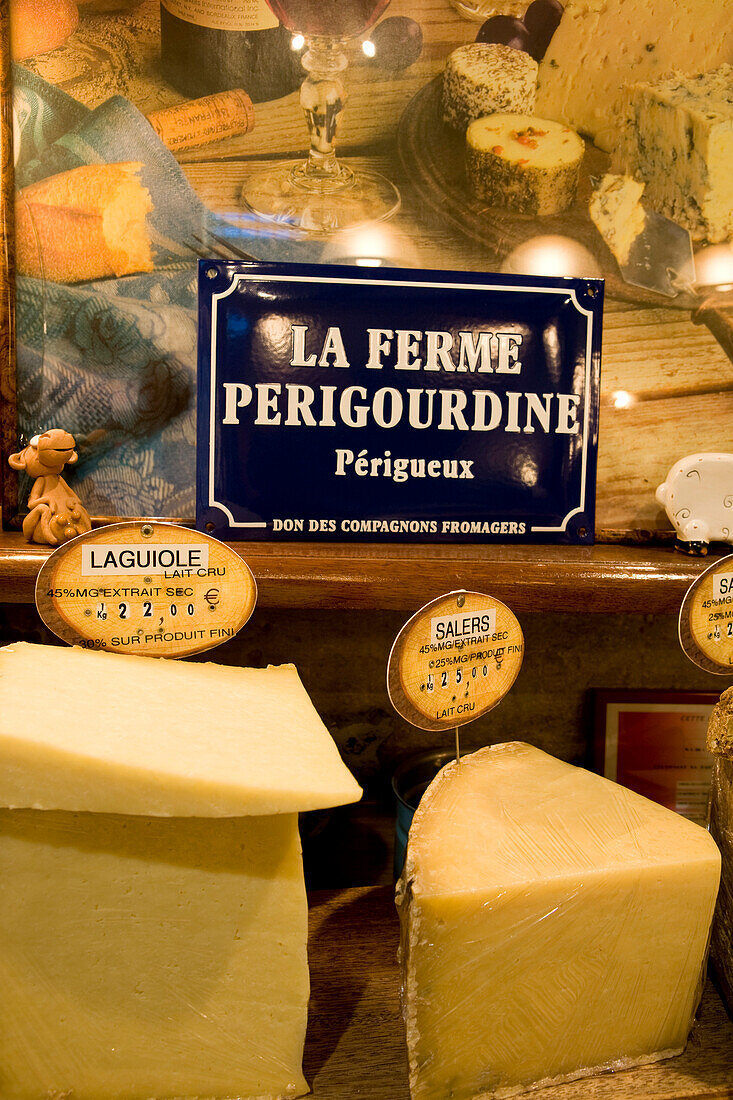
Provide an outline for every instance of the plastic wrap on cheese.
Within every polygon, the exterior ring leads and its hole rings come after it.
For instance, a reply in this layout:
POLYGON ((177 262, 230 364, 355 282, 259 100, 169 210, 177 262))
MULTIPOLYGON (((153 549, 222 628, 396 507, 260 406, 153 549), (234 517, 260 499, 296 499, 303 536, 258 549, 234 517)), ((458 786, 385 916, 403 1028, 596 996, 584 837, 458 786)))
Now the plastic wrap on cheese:
POLYGON ((528 745, 516 742, 487 748, 445 767, 424 794, 411 827, 406 862, 396 895, 402 924, 403 1006, 407 1035, 412 1100, 462 1100, 510 1096, 538 1086, 651 1062, 683 1051, 701 994, 720 871, 720 854, 708 831, 606 779, 560 761, 528 745))

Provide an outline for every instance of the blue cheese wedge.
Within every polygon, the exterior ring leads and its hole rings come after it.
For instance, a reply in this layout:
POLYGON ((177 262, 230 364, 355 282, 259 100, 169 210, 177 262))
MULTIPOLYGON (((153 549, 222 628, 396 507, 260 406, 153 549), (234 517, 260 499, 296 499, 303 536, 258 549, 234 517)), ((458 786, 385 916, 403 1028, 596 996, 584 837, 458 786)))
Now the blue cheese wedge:
POLYGON ((725 64, 714 71, 691 76, 676 74, 659 81, 634 83, 626 91, 623 107, 625 124, 621 152, 627 169, 646 183, 645 197, 650 207, 688 229, 694 239, 717 243, 733 237, 733 66, 725 64))
POLYGON ((536 113, 567 123, 582 133, 591 136, 598 147, 611 152, 624 132, 621 105, 624 86, 636 81, 655 81, 672 71, 707 72, 726 62, 733 62, 733 5, 730 0, 566 0, 563 16, 539 68, 536 113))
POLYGON ((572 129, 559 123, 525 114, 508 113, 491 115, 477 120, 469 126, 466 136, 466 163, 469 185, 476 196, 485 199, 490 205, 504 207, 515 212, 539 215, 555 214, 564 210, 572 203, 576 190, 580 165, 584 154, 584 143, 572 129))
POLYGON ((474 120, 488 114, 502 111, 519 112, 533 112, 534 105, 538 65, 528 54, 504 45, 473 43, 458 48, 450 55, 443 77, 442 99, 444 120, 455 128, 463 130, 474 120))
POLYGON ((608 173, 600 182, 592 194, 589 206, 590 217, 610 250, 619 264, 623 266, 627 263, 632 246, 644 229, 646 216, 640 201, 645 185, 628 176, 608 173))

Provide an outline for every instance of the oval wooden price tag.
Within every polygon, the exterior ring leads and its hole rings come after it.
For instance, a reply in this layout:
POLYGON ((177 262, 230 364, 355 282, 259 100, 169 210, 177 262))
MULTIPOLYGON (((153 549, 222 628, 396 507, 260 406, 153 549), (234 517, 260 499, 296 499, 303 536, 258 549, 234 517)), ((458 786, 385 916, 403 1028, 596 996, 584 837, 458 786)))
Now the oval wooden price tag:
POLYGON ((256 580, 246 563, 229 546, 201 532, 158 521, 136 521, 105 526, 82 535, 58 548, 43 565, 36 582, 36 605, 45 624, 64 641, 84 647, 125 653, 179 658, 207 650, 232 638, 251 616, 257 598, 256 580))
POLYGON ((733 555, 729 555, 717 561, 695 580, 686 593, 681 607, 679 619, 679 639, 685 654, 698 666, 709 672, 722 675, 733 675, 733 555))
POLYGON ((468 591, 456 591, 442 596, 424 606, 406 623, 395 640, 388 662, 387 685, 391 702, 401 716, 419 728, 434 731, 450 729, 469 723, 496 706, 514 683, 522 664, 524 645, 522 630, 512 611, 502 603, 487 595, 468 591))

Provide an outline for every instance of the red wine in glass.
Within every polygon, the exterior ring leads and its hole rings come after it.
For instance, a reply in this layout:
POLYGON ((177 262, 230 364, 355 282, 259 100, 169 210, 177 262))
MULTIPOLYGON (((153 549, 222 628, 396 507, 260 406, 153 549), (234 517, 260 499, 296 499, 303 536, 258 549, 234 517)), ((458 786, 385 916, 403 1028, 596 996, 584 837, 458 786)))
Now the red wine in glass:
POLYGON ((272 11, 289 32, 304 36, 306 48, 300 59, 307 76, 301 87, 300 100, 308 126, 310 146, 307 160, 258 171, 245 182, 241 196, 247 209, 266 221, 284 223, 297 231, 326 235, 338 230, 391 217, 400 207, 400 197, 397 188, 381 174, 365 169, 353 169, 336 158, 335 135, 347 97, 342 75, 348 64, 347 41, 365 32, 388 7, 389 0, 266 0, 272 11))
POLYGON ((375 22, 388 6, 390 0, 267 0, 269 7, 289 31, 311 36, 352 37, 362 33, 375 22))

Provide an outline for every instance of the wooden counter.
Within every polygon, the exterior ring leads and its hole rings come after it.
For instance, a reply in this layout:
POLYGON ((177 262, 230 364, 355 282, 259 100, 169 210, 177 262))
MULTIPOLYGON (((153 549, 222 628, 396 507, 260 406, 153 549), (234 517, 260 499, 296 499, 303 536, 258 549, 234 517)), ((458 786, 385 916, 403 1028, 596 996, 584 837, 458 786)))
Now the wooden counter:
MULTIPOLYGON (((675 552, 672 547, 635 547, 600 544, 592 547, 286 543, 235 543, 234 548, 244 557, 257 578, 260 607, 350 609, 410 610, 451 589, 464 588, 488 592, 511 605, 515 612, 550 611, 676 613, 690 584, 715 560, 715 556, 692 558, 675 552)), ((20 533, 0 533, 0 603, 33 602, 36 576, 51 550, 25 543, 20 533)))
MULTIPOLYGON (((310 961, 312 988, 309 1026, 303 1068, 317 1100, 409 1100, 404 1029, 400 1013, 397 953, 399 930, 391 888, 387 886, 315 893, 310 896, 310 961)), ((712 984, 708 983, 695 1029, 684 1055, 652 1065, 527 1093, 532 1100, 718 1100, 733 1097, 733 1025, 712 984)))

